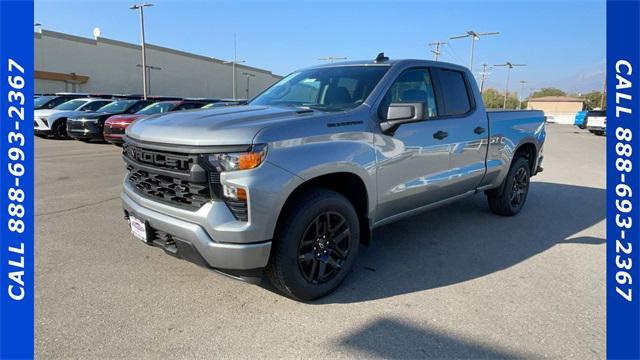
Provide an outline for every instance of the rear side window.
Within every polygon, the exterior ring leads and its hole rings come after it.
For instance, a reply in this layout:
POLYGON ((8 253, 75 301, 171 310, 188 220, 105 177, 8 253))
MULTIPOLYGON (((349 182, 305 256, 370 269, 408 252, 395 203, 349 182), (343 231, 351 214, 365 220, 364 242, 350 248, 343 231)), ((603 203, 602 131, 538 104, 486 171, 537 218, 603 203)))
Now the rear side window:
POLYGON ((100 108, 110 103, 112 101, 93 101, 83 106, 81 110, 86 111, 95 111, 100 108))
POLYGON ((152 103, 151 101, 140 101, 127 110, 127 113, 135 113, 152 103))
POLYGON ((449 116, 462 115, 470 111, 472 107, 463 73, 452 70, 441 69, 438 71, 440 87, 442 91, 442 98, 444 105, 440 115, 449 116))

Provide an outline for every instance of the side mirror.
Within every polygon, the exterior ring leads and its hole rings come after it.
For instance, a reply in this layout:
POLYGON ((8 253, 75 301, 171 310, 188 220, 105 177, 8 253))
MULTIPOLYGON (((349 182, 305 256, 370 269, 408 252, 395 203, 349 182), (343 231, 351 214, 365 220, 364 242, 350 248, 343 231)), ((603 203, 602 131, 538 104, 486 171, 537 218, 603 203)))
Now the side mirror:
POLYGON ((387 117, 385 121, 380 123, 380 126, 383 132, 386 132, 393 129, 402 124, 419 121, 424 119, 424 102, 414 102, 410 103, 390 103, 387 113, 387 117))

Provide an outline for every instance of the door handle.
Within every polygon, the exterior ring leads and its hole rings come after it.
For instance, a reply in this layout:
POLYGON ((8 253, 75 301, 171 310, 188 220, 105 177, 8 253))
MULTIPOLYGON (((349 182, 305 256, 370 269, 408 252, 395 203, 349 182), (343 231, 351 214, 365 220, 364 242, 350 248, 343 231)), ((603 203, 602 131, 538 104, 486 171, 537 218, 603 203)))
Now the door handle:
POLYGON ((448 133, 440 130, 433 134, 433 136, 434 138, 440 140, 441 140, 447 137, 448 135, 448 133))
POLYGON ((484 128, 479 126, 474 129, 474 133, 479 134, 481 134, 485 132, 487 130, 484 128))

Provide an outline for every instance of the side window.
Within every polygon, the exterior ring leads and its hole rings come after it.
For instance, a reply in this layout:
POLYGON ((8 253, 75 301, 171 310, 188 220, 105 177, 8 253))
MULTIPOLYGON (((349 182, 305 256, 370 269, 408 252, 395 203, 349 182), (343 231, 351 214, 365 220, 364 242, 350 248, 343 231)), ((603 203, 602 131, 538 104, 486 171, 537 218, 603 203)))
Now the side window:
POLYGON ((128 113, 134 113, 142 109, 152 103, 153 102, 144 101, 140 101, 131 107, 127 112, 128 113))
POLYGON ((379 117, 385 120, 388 110, 390 103, 415 102, 424 102, 426 117, 433 117, 437 116, 437 112, 436 101, 434 93, 432 80, 428 69, 421 68, 419 69, 410 69, 405 71, 398 77, 385 96, 379 109, 379 117))
POLYGON ((442 98, 444 105, 444 109, 441 109, 441 115, 445 115, 452 116, 465 114, 471 110, 471 105, 467 88, 463 73, 458 71, 450 70, 440 69, 438 73, 440 86, 442 90, 442 98))
POLYGON ((199 108, 203 106, 205 104, 195 103, 184 103, 174 109, 174 111, 187 110, 199 108))
POLYGON ((83 111, 94 111, 105 105, 106 105, 111 102, 109 101, 94 101, 89 103, 82 108, 83 111))

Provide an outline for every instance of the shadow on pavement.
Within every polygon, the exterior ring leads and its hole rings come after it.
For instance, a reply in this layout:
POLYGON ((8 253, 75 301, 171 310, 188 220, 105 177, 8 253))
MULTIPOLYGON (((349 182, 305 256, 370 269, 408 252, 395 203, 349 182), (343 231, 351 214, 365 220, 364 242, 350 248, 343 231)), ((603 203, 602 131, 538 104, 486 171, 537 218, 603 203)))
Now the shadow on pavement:
POLYGON ((605 189, 541 182, 532 182, 527 204, 520 214, 514 217, 501 217, 490 213, 483 194, 376 229, 373 242, 369 247, 362 247, 352 273, 335 293, 312 303, 316 304, 361 302, 436 288, 475 279, 515 265, 558 244, 595 245, 603 244, 606 240, 592 237, 580 237, 574 235, 605 219, 605 189))
POLYGON ((432 330, 419 328, 394 319, 382 318, 375 321, 339 340, 338 345, 357 352, 366 358, 376 357, 388 359, 416 359, 435 358, 440 359, 449 358, 462 359, 481 358, 485 359, 526 358, 539 357, 534 354, 523 354, 505 350, 495 349, 490 346, 473 342, 432 330))

